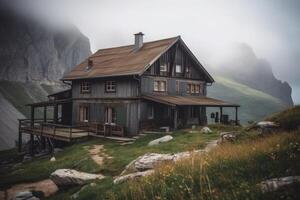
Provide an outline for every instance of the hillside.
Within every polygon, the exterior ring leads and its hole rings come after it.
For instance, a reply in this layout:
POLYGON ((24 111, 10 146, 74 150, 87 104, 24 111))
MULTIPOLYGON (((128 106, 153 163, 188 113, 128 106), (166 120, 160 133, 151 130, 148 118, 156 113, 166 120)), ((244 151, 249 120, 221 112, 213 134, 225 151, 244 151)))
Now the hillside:
MULTIPOLYGON (((239 104, 241 106, 239 110, 239 118, 241 122, 245 124, 249 121, 257 121, 262 119, 268 115, 275 112, 281 111, 287 107, 282 101, 272 96, 261 91, 257 90, 228 78, 226 78, 219 76, 214 76, 215 82, 212 86, 208 87, 208 96, 239 104)), ((227 108, 229 109, 224 109, 224 114, 230 114, 232 119, 234 116, 234 109, 227 108)), ((208 109, 208 114, 214 109, 208 109)))
POLYGON ((255 89, 261 91, 277 98, 289 106, 293 106, 293 101, 291 96, 292 92, 292 88, 286 81, 282 81, 277 78, 273 73, 271 64, 266 60, 258 57, 250 45, 245 43, 238 43, 227 49, 229 55, 221 61, 220 59, 219 63, 215 69, 215 73, 221 76, 227 77, 231 79, 255 89))

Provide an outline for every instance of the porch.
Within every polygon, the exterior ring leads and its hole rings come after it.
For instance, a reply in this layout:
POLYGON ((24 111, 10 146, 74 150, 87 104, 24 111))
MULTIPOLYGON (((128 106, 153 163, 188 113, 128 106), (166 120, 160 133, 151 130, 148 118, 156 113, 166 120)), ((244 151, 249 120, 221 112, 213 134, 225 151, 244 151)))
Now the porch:
POLYGON ((153 119, 149 120, 149 119, 142 121, 141 127, 143 128, 149 126, 149 123, 156 123, 157 127, 164 126, 169 127, 173 129, 184 128, 193 125, 203 125, 207 124, 206 109, 211 107, 218 108, 220 112, 218 112, 213 115, 217 115, 214 122, 225 124, 234 123, 232 124, 239 125, 238 112, 239 105, 230 103, 220 100, 207 97, 193 96, 182 96, 160 95, 148 95, 142 97, 147 103, 148 105, 153 106, 157 110, 153 119), (235 115, 233 120, 230 120, 228 115, 224 115, 223 108, 231 108, 235 109, 235 115))

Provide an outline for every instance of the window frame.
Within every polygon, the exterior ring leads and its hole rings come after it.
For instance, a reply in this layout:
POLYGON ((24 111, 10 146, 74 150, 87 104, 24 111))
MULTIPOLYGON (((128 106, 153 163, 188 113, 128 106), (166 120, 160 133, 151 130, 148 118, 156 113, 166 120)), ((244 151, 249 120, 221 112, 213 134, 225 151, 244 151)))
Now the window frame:
POLYGON ((83 94, 90 94, 91 92, 91 82, 87 81, 84 81, 80 82, 80 93, 83 94))
POLYGON ((109 80, 105 81, 105 92, 108 93, 116 93, 117 89, 117 82, 113 80, 109 80))
POLYGON ((87 105, 79 105, 79 122, 89 122, 90 118, 89 120, 90 116, 89 118, 90 115, 88 114, 90 113, 89 106, 87 105))
POLYGON ((158 92, 167 92, 167 81, 165 80, 154 80, 153 85, 154 83, 153 87, 153 91, 158 92))
POLYGON ((167 65, 165 64, 160 64, 160 72, 164 72, 162 73, 168 72, 167 65))

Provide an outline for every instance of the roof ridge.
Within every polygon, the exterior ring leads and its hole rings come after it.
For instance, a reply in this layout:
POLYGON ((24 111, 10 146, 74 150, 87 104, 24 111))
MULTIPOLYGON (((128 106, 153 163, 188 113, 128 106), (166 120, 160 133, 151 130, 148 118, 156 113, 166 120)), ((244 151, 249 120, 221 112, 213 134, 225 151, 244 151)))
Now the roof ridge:
MULTIPOLYGON (((94 53, 90 56, 88 58, 98 57, 96 56, 98 55, 94 55, 98 53, 97 52, 104 50, 108 50, 112 49, 121 48, 127 47, 134 46, 134 44, 130 44, 132 45, 128 45, 118 46, 112 47, 99 49, 94 53)), ((162 39, 158 40, 155 40, 144 42, 144 44, 147 44, 156 42, 160 42, 166 40, 176 39, 181 37, 179 34, 178 36, 167 38, 162 39)))

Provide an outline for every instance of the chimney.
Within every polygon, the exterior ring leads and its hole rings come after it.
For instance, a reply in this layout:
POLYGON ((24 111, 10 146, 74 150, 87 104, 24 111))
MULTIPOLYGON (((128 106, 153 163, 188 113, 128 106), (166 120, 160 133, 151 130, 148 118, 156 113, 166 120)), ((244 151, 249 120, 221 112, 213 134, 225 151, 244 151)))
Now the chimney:
POLYGON ((143 35, 145 35, 141 32, 134 34, 135 38, 135 40, 134 51, 138 51, 143 45, 143 35))

